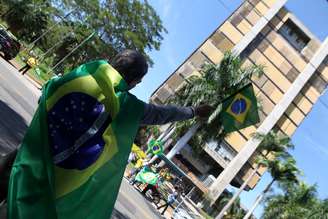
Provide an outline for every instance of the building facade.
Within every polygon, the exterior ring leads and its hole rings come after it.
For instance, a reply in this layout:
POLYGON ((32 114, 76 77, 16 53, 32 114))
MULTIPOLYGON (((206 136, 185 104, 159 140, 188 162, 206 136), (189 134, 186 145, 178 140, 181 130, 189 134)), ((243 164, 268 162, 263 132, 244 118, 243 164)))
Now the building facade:
MULTIPOLYGON (((204 145, 204 152, 206 152, 206 163, 200 159, 194 159, 188 147, 184 148, 181 152, 184 160, 194 167, 197 178, 208 186, 213 193, 212 197, 216 199, 222 192, 228 183, 239 186, 255 168, 255 157, 258 152, 253 153, 259 142, 254 142, 252 138, 252 133, 259 131, 267 132, 274 128, 289 136, 293 135, 297 128, 309 113, 312 107, 326 88, 328 80, 327 40, 322 44, 284 5, 287 0, 245 0, 231 16, 220 25, 169 77, 151 96, 151 102, 161 104, 165 103, 179 88, 189 76, 198 74, 204 62, 219 64, 225 52, 232 50, 235 54, 239 54, 243 61, 243 66, 258 64, 264 66, 264 74, 260 77, 253 76, 252 81, 255 93, 262 106, 259 111, 260 123, 250 127, 234 132, 219 145, 214 142, 204 145), (211 172, 211 167, 220 170, 211 172), (241 160, 242 152, 246 157, 241 160), (254 148, 247 151, 247 147, 254 148), (207 164, 211 163, 212 167, 207 164)), ((264 172, 265 168, 260 168, 257 173, 248 184, 248 189, 254 188, 264 172)))

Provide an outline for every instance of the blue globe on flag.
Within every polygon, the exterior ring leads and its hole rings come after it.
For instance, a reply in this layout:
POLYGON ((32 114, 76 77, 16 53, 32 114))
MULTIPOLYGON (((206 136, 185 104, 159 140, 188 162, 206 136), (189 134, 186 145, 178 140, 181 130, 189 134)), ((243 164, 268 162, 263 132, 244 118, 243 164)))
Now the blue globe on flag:
POLYGON ((237 115, 242 113, 246 111, 247 107, 247 105, 246 100, 242 98, 239 98, 235 100, 234 101, 231 106, 231 110, 234 114, 238 114, 237 115))

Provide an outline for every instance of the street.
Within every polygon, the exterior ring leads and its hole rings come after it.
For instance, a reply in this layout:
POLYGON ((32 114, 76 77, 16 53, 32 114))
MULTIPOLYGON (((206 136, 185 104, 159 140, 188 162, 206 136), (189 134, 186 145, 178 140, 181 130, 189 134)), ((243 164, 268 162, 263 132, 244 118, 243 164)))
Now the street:
MULTIPOLYGON (((38 99, 40 95, 40 90, 35 87, 27 77, 20 75, 14 67, 1 58, 0 59, 0 113, 1 117, 0 122, 0 157, 17 147, 20 143, 36 109, 38 99)), ((116 219, 127 219, 142 218, 149 219, 161 217, 157 210, 137 191, 128 184, 126 180, 123 180, 112 217, 116 219)))

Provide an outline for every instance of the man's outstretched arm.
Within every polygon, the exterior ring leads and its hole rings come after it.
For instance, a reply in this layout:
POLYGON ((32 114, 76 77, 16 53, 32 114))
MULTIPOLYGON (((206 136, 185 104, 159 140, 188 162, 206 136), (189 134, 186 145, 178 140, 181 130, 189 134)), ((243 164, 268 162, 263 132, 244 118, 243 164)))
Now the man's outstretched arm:
POLYGON ((171 122, 186 120, 190 119, 196 116, 203 117, 208 117, 211 111, 212 111, 212 107, 211 107, 207 105, 201 105, 197 107, 180 107, 172 105, 159 105, 149 104, 145 103, 145 108, 143 116, 141 122, 141 124, 146 125, 159 125, 171 122))

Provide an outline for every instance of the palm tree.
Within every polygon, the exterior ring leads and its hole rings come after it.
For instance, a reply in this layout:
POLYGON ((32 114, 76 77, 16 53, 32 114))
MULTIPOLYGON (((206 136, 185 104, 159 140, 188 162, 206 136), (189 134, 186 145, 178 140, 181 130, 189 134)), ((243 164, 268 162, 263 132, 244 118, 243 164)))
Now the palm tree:
POLYGON ((274 218, 278 219, 293 218, 322 219, 328 219, 328 199, 320 200, 317 196, 316 184, 310 186, 303 182, 302 182, 296 186, 289 184, 282 186, 283 194, 275 194, 268 197, 265 205, 264 212, 262 216, 263 219, 269 219, 274 218))
POLYGON ((328 219, 328 199, 324 199, 326 200, 319 201, 319 203, 314 207, 316 208, 312 208, 312 210, 308 217, 310 219, 328 219))
POLYGON ((288 184, 282 186, 283 194, 273 195, 269 196, 266 200, 264 211, 262 218, 264 219, 277 218, 275 219, 294 218, 312 218, 305 215, 313 215, 312 219, 317 217, 313 216, 321 212, 312 212, 312 209, 318 209, 317 207, 318 201, 316 197, 316 185, 309 186, 302 182, 299 185, 295 186, 295 184, 288 184))
MULTIPOLYGON (((300 172, 296 166, 296 162, 295 159, 290 156, 287 158, 283 158, 285 159, 280 158, 273 160, 264 159, 259 162, 261 163, 267 167, 272 177, 271 181, 262 192, 256 199, 251 208, 247 213, 244 218, 244 219, 248 219, 252 214, 255 209, 263 199, 268 191, 269 191, 274 182, 278 181, 279 182, 283 184, 284 183, 298 183, 298 178, 297 176, 300 172)), ((283 156, 285 156, 284 153, 283 156)))
MULTIPOLYGON (((223 218, 226 219, 242 219, 246 213, 244 209, 241 206, 240 200, 239 196, 236 200, 224 215, 223 218)), ((220 209, 226 205, 232 197, 233 195, 234 194, 226 190, 222 194, 216 202, 216 206, 219 210, 220 209)), ((203 209, 206 211, 211 211, 210 205, 211 199, 205 195, 204 199, 203 200, 203 209)))
POLYGON ((202 76, 192 76, 186 80, 186 82, 168 102, 183 105, 197 106, 203 103, 206 103, 214 107, 215 109, 206 124, 198 122, 195 119, 178 123, 176 127, 176 138, 189 129, 189 130, 174 146, 170 155, 172 158, 191 138, 190 144, 195 152, 200 152, 203 146, 207 141, 212 140, 221 141, 226 134, 220 122, 219 117, 222 107, 222 101, 226 98, 250 83, 250 79, 252 75, 260 76, 263 72, 263 67, 256 65, 246 67, 242 67, 242 62, 240 58, 228 52, 224 56, 219 65, 205 63, 200 73, 202 76))
POLYGON ((226 212, 225 213, 223 218, 226 219, 242 219, 246 213, 244 209, 241 208, 240 200, 238 197, 237 199, 233 204, 230 209, 226 212))
MULTIPOLYGON (((254 137, 262 140, 260 146, 259 144, 258 151, 262 152, 259 155, 258 159, 260 159, 263 155, 261 154, 265 153, 264 156, 265 159, 269 154, 281 153, 279 154, 286 153, 287 149, 293 148, 294 147, 289 137, 286 135, 279 133, 276 131, 272 130, 266 135, 264 135, 260 133, 256 133, 255 132, 254 137)), ((243 191, 250 181, 254 176, 256 174, 260 167, 262 167, 261 163, 258 163, 251 174, 246 179, 238 190, 229 201, 222 209, 216 218, 221 219, 240 195, 242 191, 243 191)))

